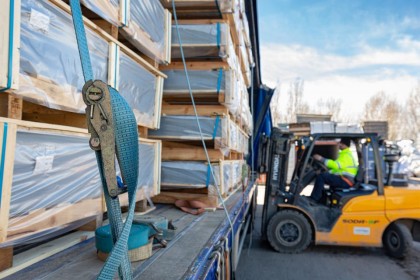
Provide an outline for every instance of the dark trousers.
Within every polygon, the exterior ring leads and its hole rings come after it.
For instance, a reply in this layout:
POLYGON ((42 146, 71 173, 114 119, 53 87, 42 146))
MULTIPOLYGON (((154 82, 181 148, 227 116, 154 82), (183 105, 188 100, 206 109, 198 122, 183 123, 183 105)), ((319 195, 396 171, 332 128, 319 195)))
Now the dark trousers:
POLYGON ((322 197, 322 193, 324 189, 324 185, 327 184, 331 187, 329 188, 333 190, 336 188, 350 188, 350 187, 340 176, 332 174, 326 172, 318 175, 316 179, 315 183, 311 196, 311 198, 319 202, 322 197))

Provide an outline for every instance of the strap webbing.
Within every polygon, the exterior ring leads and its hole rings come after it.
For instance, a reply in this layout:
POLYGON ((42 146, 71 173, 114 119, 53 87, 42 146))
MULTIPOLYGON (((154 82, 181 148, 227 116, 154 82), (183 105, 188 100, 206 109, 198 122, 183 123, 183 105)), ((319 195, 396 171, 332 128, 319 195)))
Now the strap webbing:
MULTIPOLYGON (((120 168, 123 181, 128 190, 129 206, 128 214, 125 223, 123 223, 120 204, 118 198, 112 199, 108 192, 107 184, 105 178, 101 151, 96 151, 97 161, 103 187, 114 246, 105 263, 97 279, 113 279, 117 270, 121 279, 132 279, 131 264, 128 255, 128 239, 134 215, 135 201, 137 186, 138 170, 139 160, 137 124, 133 113, 127 102, 124 99, 114 88, 108 86, 114 123, 113 127, 115 134, 115 141, 116 155, 120 168)), ((70 3, 82 67, 85 82, 93 80, 93 75, 89 53, 79 0, 70 0, 70 3)))
POLYGON ((216 138, 217 134, 220 121, 220 117, 218 114, 216 117, 215 124, 212 137, 213 141, 216 138))
POLYGON ((83 22, 82 14, 79 0, 71 0, 70 3, 72 14, 73 22, 75 30, 80 58, 81 59, 82 69, 85 81, 93 80, 93 75, 88 47, 85 30, 83 22))
POLYGON ((217 86, 217 94, 221 93, 220 92, 223 78, 223 70, 221 67, 218 71, 217 86))

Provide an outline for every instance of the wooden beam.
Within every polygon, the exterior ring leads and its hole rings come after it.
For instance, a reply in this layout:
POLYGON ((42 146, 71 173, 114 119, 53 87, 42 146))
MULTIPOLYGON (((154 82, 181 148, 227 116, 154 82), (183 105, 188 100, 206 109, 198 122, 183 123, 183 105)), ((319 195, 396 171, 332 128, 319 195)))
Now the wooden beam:
POLYGON ((2 122, 0 125, 0 166, 2 166, 2 176, 3 180, 0 184, 1 187, 0 192, 0 243, 6 241, 9 222, 9 216, 11 196, 11 190, 14 166, 15 151, 16 143, 16 136, 17 126, 12 124, 2 122), (4 150, 5 154, 2 154, 4 150))
POLYGON ((11 93, 7 92, 5 93, 0 93, 0 116, 15 119, 22 119, 22 105, 23 103, 22 98, 11 93))
MULTIPOLYGON (((188 70, 203 70, 222 69, 226 70, 230 69, 230 67, 227 61, 187 61, 186 64, 188 70)), ((184 66, 183 62, 177 61, 173 61, 171 64, 167 65, 160 65, 159 70, 163 71, 168 70, 183 70, 184 66)))
MULTIPOLYGON (((225 116, 229 115, 229 109, 222 105, 197 105, 196 108, 197 112, 199 116, 206 116, 225 115, 225 116)), ((194 109, 192 105, 173 105, 163 104, 162 107, 162 115, 195 115, 195 113, 194 109)))
POLYGON ((28 121, 47 123, 52 124, 69 126, 81 128, 87 128, 87 123, 85 114, 80 114, 58 110, 48 108, 43 106, 28 102, 24 101, 23 104, 23 114, 22 119, 28 121))
MULTIPOLYGON (((13 267, 2 272, 0 272, 0 280, 36 263, 75 245, 85 241, 86 240, 94 237, 94 232, 90 231, 78 231, 70 234, 33 248, 14 256, 13 261, 13 267)), ((0 256, 0 261, 2 259, 0 256)))
POLYGON ((174 204, 176 200, 197 200, 203 202, 210 207, 218 207, 219 204, 217 196, 202 194, 181 193, 177 192, 170 192, 164 191, 166 192, 162 192, 158 195, 152 198, 152 201, 155 203, 174 204))
MULTIPOLYGON (((162 160, 166 160, 171 161, 169 160, 191 161, 206 161, 207 159, 204 149, 201 147, 179 148, 163 147, 162 154, 162 160)), ((217 162, 222 159, 224 159, 224 155, 220 150, 212 149, 208 149, 207 151, 211 162, 217 162)))
POLYGON ((13 248, 11 245, 10 247, 0 248, 0 271, 2 271, 12 267, 13 263, 13 248))

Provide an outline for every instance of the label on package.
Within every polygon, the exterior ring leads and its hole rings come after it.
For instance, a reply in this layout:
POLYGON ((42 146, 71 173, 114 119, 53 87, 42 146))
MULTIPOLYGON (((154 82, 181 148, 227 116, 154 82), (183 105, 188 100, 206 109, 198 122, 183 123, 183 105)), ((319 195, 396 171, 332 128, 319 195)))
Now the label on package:
POLYGON ((36 157, 35 167, 33 171, 33 175, 42 174, 46 173, 52 170, 54 158, 53 154, 48 156, 40 156, 36 157))
POLYGON ((46 33, 49 31, 50 17, 36 10, 32 9, 31 10, 29 21, 30 26, 35 29, 43 32, 46 33))

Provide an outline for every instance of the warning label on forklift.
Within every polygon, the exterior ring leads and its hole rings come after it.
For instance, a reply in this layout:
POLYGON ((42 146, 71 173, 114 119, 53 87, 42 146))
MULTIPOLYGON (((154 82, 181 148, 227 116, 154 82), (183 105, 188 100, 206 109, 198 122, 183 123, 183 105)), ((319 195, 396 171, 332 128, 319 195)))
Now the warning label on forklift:
POLYGON ((353 230, 353 234, 356 235, 370 235, 370 228, 368 227, 354 227, 353 230))

